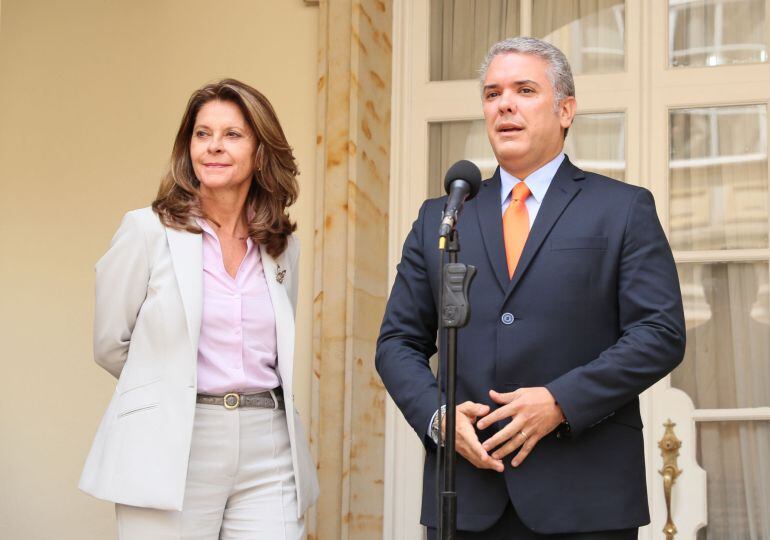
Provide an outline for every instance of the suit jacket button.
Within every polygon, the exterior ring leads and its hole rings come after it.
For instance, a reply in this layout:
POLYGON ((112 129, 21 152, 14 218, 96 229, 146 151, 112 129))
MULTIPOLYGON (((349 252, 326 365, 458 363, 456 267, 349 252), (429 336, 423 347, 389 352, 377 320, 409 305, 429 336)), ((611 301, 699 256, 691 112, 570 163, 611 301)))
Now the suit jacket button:
POLYGON ((507 312, 501 316, 501 320, 503 324, 507 325, 511 325, 514 322, 515 318, 511 313, 507 312))

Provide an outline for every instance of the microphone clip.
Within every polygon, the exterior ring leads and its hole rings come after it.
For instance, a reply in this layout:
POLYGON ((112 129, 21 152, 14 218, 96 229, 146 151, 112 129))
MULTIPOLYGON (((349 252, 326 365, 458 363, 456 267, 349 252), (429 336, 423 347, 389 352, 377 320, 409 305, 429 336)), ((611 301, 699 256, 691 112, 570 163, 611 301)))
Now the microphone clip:
POLYGON ((449 263, 444 266, 443 273, 443 290, 441 310, 442 324, 444 328, 460 328, 466 325, 470 316, 470 304, 468 298, 470 285, 476 273, 476 267, 459 263, 449 263))
POLYGON ((443 217, 440 226, 439 230, 440 244, 440 249, 443 249, 444 241, 451 235, 454 230, 458 215, 456 211, 452 213, 446 213, 443 217))

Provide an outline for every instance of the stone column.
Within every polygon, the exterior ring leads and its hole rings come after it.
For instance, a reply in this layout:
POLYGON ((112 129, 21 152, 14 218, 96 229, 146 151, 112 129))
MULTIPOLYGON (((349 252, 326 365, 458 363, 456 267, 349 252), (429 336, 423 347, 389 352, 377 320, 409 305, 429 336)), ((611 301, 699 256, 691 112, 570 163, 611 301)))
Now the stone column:
POLYGON ((320 0, 319 10, 319 62, 317 124, 317 179, 316 192, 314 318, 311 443, 318 467, 322 496, 308 520, 310 538, 321 540, 382 538, 385 393, 374 367, 375 344, 387 296, 387 254, 392 47, 391 42, 392 15, 391 0, 320 0))

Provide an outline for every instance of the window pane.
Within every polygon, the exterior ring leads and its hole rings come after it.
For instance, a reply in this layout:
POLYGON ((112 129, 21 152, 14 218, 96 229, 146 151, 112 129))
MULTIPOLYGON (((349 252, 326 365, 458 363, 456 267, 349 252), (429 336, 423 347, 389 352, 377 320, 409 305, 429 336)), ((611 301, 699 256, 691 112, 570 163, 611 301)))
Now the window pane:
POLYGON ((708 526, 699 531, 697 540, 742 540, 746 539, 757 540, 770 538, 770 421, 698 422, 697 427, 697 457, 699 463, 707 472, 708 526))
MULTIPOLYGON (((598 172, 621 180, 625 180, 625 122, 624 113, 609 113, 585 114, 577 115, 566 140, 565 151, 573 162, 580 167, 593 172, 598 172)), ((457 160, 467 159, 477 164, 481 170, 483 179, 491 177, 498 165, 490 145, 483 120, 431 123, 429 129, 429 196, 434 197, 444 194, 443 181, 447 169, 457 160)))
POLYGON ((765 10, 765 0, 669 0, 669 65, 674 67, 681 66, 713 66, 767 61, 767 52, 765 10))
POLYGON ((686 263, 677 265, 684 303, 687 332, 687 342, 684 360, 671 374, 671 385, 688 393, 697 409, 744 408, 770 406, 770 302, 768 283, 769 268, 766 262, 751 263, 686 263))
POLYGON ((625 2, 620 0, 539 0, 533 3, 532 20, 533 35, 556 45, 564 52, 570 63, 574 74, 584 74, 622 72, 625 68, 625 43, 624 39, 625 23, 625 2))
POLYGON ((504 38, 520 35, 520 0, 431 0, 430 23, 430 80, 441 80, 474 79, 478 77, 478 69, 491 45, 504 38))
POLYGON ((669 163, 670 201, 670 236, 672 247, 679 250, 712 250, 742 248, 768 248, 768 202, 767 122, 765 105, 747 105, 674 110, 670 112, 670 159, 669 163))
POLYGON ((451 165, 462 158, 472 161, 480 168, 483 179, 491 177, 497 166, 497 162, 490 146, 483 120, 458 121, 435 123, 429 124, 429 187, 428 192, 430 197, 436 197, 445 194, 443 183, 446 172, 451 165))
POLYGON ((565 151, 573 162, 582 169, 625 181, 626 177, 625 148, 625 113, 610 113, 582 114, 576 116, 565 143, 565 151))

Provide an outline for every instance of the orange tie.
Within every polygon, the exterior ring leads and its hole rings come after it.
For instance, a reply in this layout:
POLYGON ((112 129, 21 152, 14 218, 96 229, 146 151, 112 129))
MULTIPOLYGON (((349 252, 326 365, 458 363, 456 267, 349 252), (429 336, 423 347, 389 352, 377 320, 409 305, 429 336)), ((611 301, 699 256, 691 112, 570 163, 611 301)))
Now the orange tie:
POLYGON ((522 252, 529 233, 529 216, 525 201, 530 196, 531 192, 527 185, 523 181, 516 184, 512 190, 511 201, 503 216, 503 223, 504 241, 509 274, 509 278, 512 278, 522 252))

